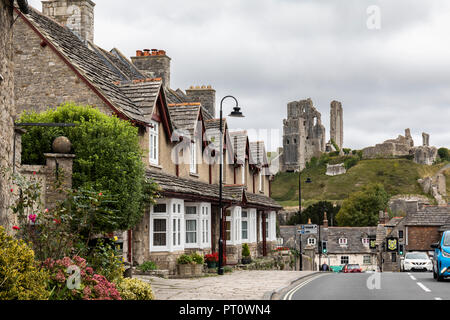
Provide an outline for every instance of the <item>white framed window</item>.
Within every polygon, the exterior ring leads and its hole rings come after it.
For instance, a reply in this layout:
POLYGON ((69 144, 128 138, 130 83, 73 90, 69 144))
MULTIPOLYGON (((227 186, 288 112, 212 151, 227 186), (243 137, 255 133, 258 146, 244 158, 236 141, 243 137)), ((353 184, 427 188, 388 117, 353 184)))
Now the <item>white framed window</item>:
POLYGON ((197 151, 196 149, 197 145, 195 141, 192 141, 190 147, 190 173, 196 174, 197 172, 197 151))
POLYGON ((340 261, 341 259, 341 265, 344 265, 349 263, 349 256, 341 256, 340 261))
POLYGON ((340 244, 338 245, 345 246, 348 244, 347 238, 339 238, 338 243, 340 244))
POLYGON ((197 220, 186 220, 186 238, 185 243, 188 244, 196 244, 197 242, 197 220))
POLYGON ((206 205, 202 205, 201 208, 201 213, 202 229, 201 234, 202 232, 202 247, 207 247, 210 243, 210 222, 211 224, 210 217, 210 207, 206 205))
POLYGON ((308 245, 312 245, 312 246, 316 245, 316 238, 312 237, 308 238, 308 245))
POLYGON ((242 210, 241 207, 236 206, 231 208, 226 211, 226 234, 227 244, 235 245, 241 244, 242 240, 242 224, 241 226, 242 220, 241 214, 242 210))
POLYGON ((364 256, 363 257, 363 264, 369 265, 372 264, 372 257, 370 255, 366 255, 364 256))
POLYGON ((242 210, 241 217, 241 239, 247 241, 249 240, 249 215, 248 211, 244 210, 242 210))
POLYGON ((150 127, 149 132, 149 160, 150 164, 157 165, 159 165, 159 125, 160 124, 155 121, 151 121, 151 123, 152 127, 150 127))
POLYGON ((184 215, 183 206, 184 201, 179 199, 161 199, 156 205, 151 206, 150 215, 150 252, 166 252, 164 251, 172 252, 178 250, 182 250, 184 246, 184 240, 182 237, 184 224, 183 226, 184 215))
POLYGON ((368 247, 370 244, 370 239, 368 238, 362 238, 362 241, 363 245, 368 247))

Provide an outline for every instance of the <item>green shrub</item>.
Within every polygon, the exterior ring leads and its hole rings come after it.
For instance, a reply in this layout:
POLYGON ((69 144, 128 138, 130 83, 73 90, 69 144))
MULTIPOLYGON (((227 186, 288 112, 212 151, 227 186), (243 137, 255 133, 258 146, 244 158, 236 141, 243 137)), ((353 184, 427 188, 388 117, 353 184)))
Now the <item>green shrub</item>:
POLYGON ((354 156, 356 157, 351 157, 347 158, 344 162, 344 166, 346 170, 348 170, 354 166, 360 161, 359 157, 354 156))
POLYGON ((177 260, 177 264, 192 264, 193 262, 192 256, 185 254, 181 255, 177 260))
POLYGON ((122 279, 117 285, 118 290, 123 300, 154 300, 155 298, 150 284, 134 278, 133 279, 127 278, 122 279))
POLYGON ((44 271, 37 268, 34 258, 34 252, 22 241, 18 241, 7 235, 3 227, 0 226, 0 300, 48 300, 50 293, 47 289, 47 284, 50 276, 44 271))
POLYGON ((137 267, 139 270, 144 272, 148 271, 157 270, 158 268, 156 264, 152 261, 146 261, 137 267))
POLYGON ((101 231, 110 232, 117 230, 127 230, 135 226, 142 218, 145 206, 152 201, 157 186, 145 180, 145 169, 138 134, 138 128, 133 125, 114 116, 108 116, 93 107, 85 106, 78 106, 70 103, 59 106, 56 110, 50 109, 40 114, 32 112, 22 114, 19 122, 36 123, 75 123, 76 127, 30 127, 23 136, 22 143, 23 150, 22 159, 24 164, 44 164, 45 160, 44 153, 51 153, 53 140, 60 136, 65 136, 72 142, 72 151, 76 156, 73 165, 73 188, 78 189, 84 189, 115 196, 115 200, 108 205, 114 210, 112 216, 116 218, 113 226, 100 219, 95 224, 101 231))
POLYGON ((116 282, 122 279, 125 268, 123 264, 122 259, 118 253, 115 249, 114 246, 108 243, 103 239, 99 239, 94 247, 88 249, 91 251, 86 253, 86 259, 88 264, 99 274, 106 277, 110 282, 116 282))
POLYGON ((244 257, 248 257, 250 256, 250 252, 249 245, 246 243, 245 242, 242 246, 242 256, 244 257))
POLYGON ((442 160, 446 161, 450 161, 450 150, 446 148, 443 147, 438 149, 438 154, 441 159, 442 160))
POLYGON ((191 256, 192 261, 196 264, 204 264, 204 257, 201 255, 195 252, 196 253, 192 253, 191 256))

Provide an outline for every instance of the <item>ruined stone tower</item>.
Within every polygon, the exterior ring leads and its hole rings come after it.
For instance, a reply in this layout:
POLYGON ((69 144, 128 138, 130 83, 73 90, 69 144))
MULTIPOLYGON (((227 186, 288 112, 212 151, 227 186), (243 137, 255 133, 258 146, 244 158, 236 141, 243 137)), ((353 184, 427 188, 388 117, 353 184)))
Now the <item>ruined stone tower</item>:
POLYGON ((94 11, 95 3, 90 0, 44 0, 42 3, 42 13, 54 19, 71 30, 81 38, 88 41, 93 42, 94 38, 94 11))
POLYGON ((339 148, 341 151, 343 147, 343 110, 342 105, 340 102, 336 101, 332 101, 331 103, 330 118, 330 139, 334 141, 339 148))
POLYGON ((321 114, 315 108, 311 99, 289 103, 287 108, 288 116, 284 121, 283 126, 283 158, 282 171, 296 171, 304 169, 308 161, 313 157, 319 157, 325 150, 325 128, 321 122, 321 114))
POLYGON ((216 114, 215 108, 216 92, 211 86, 192 86, 186 90, 186 94, 192 102, 200 102, 205 109, 215 118, 216 114))
POLYGON ((167 56, 165 50, 151 49, 146 49, 142 50, 138 50, 135 57, 131 57, 132 63, 145 75, 150 78, 162 78, 163 84, 166 89, 170 88, 170 70, 171 58, 167 56))

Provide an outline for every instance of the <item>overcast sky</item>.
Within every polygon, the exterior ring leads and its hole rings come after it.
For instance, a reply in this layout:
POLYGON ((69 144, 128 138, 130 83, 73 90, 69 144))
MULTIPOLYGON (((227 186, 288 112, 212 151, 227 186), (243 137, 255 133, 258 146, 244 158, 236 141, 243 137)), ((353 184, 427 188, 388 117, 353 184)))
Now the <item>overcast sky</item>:
MULTIPOLYGON (((270 151, 281 145, 282 120, 287 116, 287 102, 311 98, 320 112, 329 137, 330 101, 335 100, 341 101, 344 108, 344 146, 354 149, 360 149, 404 134, 404 128, 410 128, 416 145, 422 145, 421 132, 429 132, 431 145, 450 147, 450 0, 386 0, 382 1, 352 0, 170 0, 159 1, 127 0, 95 0, 95 43, 107 50, 116 47, 129 57, 144 48, 165 50, 171 58, 171 88, 184 90, 193 85, 212 85, 217 91, 217 105, 223 96, 230 94, 238 98, 246 118, 229 120, 231 128, 253 129, 251 139, 258 139, 256 130, 261 130, 259 139, 265 140, 270 151)), ((224 103, 224 113, 228 114, 234 106, 232 100, 224 103)), ((40 0, 29 0, 30 4, 41 11, 40 0)))

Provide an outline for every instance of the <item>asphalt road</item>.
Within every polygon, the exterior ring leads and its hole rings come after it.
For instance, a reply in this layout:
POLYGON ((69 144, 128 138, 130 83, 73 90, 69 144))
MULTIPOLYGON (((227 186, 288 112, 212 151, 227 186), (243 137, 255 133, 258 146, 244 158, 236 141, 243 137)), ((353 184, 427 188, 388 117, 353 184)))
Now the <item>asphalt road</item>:
POLYGON ((323 273, 306 280, 292 288, 284 295, 282 299, 287 300, 450 300, 450 280, 447 279, 442 282, 438 282, 434 280, 431 272, 421 273, 392 273, 384 272, 382 273, 356 273, 352 274, 336 273, 323 273))

